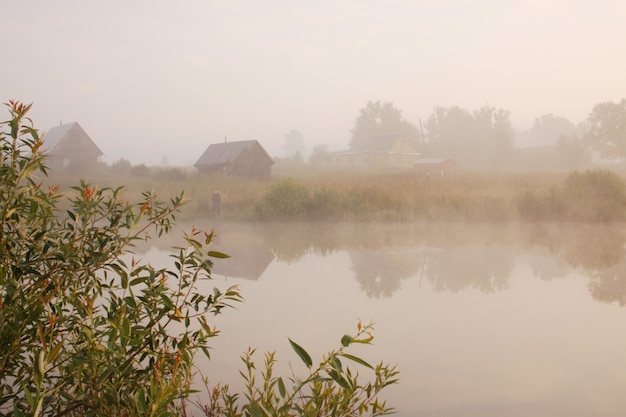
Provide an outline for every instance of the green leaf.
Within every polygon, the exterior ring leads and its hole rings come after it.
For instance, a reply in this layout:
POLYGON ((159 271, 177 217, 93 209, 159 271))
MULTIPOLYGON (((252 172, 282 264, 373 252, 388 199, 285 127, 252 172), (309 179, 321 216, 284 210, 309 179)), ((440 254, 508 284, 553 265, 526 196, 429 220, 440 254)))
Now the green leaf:
POLYGON ((262 417, 261 410, 258 403, 254 401, 250 404, 251 406, 250 410, 251 416, 252 417, 262 417))
POLYGON ((312 364, 312 360, 309 354, 300 346, 292 340, 289 337, 289 341, 292 347, 308 368, 311 368, 312 364))
POLYGON ((336 368, 336 370, 341 373, 342 371, 342 365, 340 361, 335 355, 331 355, 330 360, 331 358, 331 364, 335 370, 336 368))
POLYGON ((63 346, 63 341, 57 343, 50 351, 47 356, 47 357, 46 361, 51 364, 58 355, 60 351, 63 346))
POLYGON ((285 398, 286 394, 286 391, 283 379, 281 378, 283 377, 279 377, 277 381, 279 392, 282 398, 285 398))
POLYGON ((374 369, 371 365, 362 359, 352 355, 345 353, 344 353, 339 354, 339 355, 362 365, 371 369, 374 369))
POLYGON ((332 371, 328 372, 329 376, 343 388, 349 391, 350 387, 350 386, 346 380, 340 374, 335 371, 332 371))
POLYGON ((225 254, 221 252, 213 251, 209 251, 207 254, 207 256, 215 258, 222 258, 220 259, 226 258, 230 258, 230 255, 225 254))

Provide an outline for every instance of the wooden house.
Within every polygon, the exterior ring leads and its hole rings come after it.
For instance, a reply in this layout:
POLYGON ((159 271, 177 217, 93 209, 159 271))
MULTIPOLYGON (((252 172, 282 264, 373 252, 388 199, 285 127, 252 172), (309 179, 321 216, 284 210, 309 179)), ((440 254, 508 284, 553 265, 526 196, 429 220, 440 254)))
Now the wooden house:
POLYGON ((454 171, 456 168, 456 163, 452 159, 446 158, 423 158, 416 161, 414 166, 418 172, 430 176, 430 175, 443 176, 447 173, 454 171))
POLYGON ((271 168, 274 162, 257 140, 248 140, 246 141, 240 141, 211 144, 200 157, 194 165, 200 173, 233 175, 264 179, 269 179, 271 176, 271 168))
POLYGON ((51 169, 62 169, 71 166, 86 168, 92 167, 97 163, 99 158, 104 154, 84 130, 77 122, 59 125, 48 130, 43 137, 42 151, 47 155, 46 165, 51 169))
POLYGON ((416 146, 407 136, 401 133, 386 133, 372 136, 358 145, 348 151, 333 154, 333 164, 338 167, 353 168, 412 168, 420 155, 416 146))

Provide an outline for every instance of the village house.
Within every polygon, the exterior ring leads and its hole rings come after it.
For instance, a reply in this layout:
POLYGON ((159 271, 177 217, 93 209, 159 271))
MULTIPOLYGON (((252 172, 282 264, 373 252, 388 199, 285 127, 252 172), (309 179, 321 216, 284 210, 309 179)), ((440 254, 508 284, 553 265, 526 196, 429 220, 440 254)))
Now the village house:
POLYGON ((84 169, 92 167, 98 162, 99 158, 103 153, 84 130, 77 122, 73 122, 56 126, 50 129, 44 134, 43 139, 42 151, 47 155, 46 166, 53 170, 58 170, 70 167, 84 169))
POLYGON ((453 172, 456 168, 456 163, 452 159, 446 158, 422 158, 415 162, 415 167, 418 172, 429 176, 434 175, 439 176, 443 176, 447 173, 453 172))
POLYGON ((269 179, 271 176, 271 167, 275 163, 258 141, 254 140, 248 140, 244 141, 226 142, 221 143, 211 144, 200 157, 194 165, 201 174, 215 174, 232 175, 263 179, 269 179))
POLYGON ((372 168, 376 169, 387 168, 412 168, 418 159, 420 154, 415 144, 405 135, 401 133, 386 133, 372 136, 358 145, 348 151, 338 152, 333 154, 333 163, 336 167, 351 168, 372 168))

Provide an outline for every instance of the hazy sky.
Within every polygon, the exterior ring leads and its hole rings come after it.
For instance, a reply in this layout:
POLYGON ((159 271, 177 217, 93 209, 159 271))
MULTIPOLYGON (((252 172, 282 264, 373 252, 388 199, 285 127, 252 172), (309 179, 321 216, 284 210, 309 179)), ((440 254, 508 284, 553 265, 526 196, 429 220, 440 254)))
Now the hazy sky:
POLYGON ((509 110, 515 129, 529 129, 535 118, 548 112, 577 123, 585 119, 596 103, 626 98, 626 2, 622 0, 344 0, 330 1, 262 0, 256 1, 164 0, 134 1, 35 0, 2 2, 0 94, 3 103, 12 98, 35 103, 31 114, 38 128, 45 130, 62 122, 78 121, 106 155, 107 163, 124 157, 134 163, 160 164, 165 155, 171 165, 193 164, 210 143, 257 138, 273 156, 283 156, 284 135, 294 128, 302 133, 309 152, 315 144, 328 144, 331 150, 347 149, 352 127, 360 109, 370 100, 392 101, 406 119, 416 124, 427 119, 434 107, 458 105, 471 111, 487 105, 509 110))

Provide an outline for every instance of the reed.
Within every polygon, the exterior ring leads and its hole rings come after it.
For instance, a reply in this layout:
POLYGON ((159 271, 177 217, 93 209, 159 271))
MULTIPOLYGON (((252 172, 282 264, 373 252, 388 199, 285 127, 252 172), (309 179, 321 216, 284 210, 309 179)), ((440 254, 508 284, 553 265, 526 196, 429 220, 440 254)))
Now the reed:
MULTIPOLYGON (((620 176, 610 171, 592 170, 581 173, 480 171, 457 171, 450 175, 428 177, 412 172, 365 172, 321 170, 310 168, 304 170, 283 172, 276 170, 272 179, 265 181, 228 176, 202 176, 192 172, 153 173, 149 176, 118 175, 110 173, 85 179, 102 187, 124 184, 129 200, 136 199, 144 190, 154 190, 158 198, 163 200, 175 197, 183 191, 188 202, 181 215, 189 218, 202 218, 211 216, 211 194, 217 189, 222 196, 222 218, 248 221, 271 220, 360 221, 448 221, 471 222, 548 221, 623 221, 626 217, 626 193, 620 176)), ((47 181, 60 183, 61 187, 75 182, 75 178, 53 176, 47 181)))

